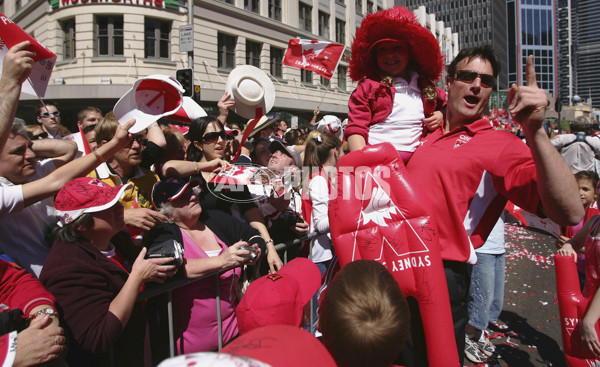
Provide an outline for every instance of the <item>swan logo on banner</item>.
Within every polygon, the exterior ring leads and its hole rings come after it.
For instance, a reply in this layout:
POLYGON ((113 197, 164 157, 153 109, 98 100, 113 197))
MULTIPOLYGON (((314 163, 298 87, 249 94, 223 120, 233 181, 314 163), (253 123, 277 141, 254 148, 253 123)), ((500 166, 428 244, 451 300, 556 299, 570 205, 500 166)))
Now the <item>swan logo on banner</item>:
POLYGON ((428 256, 407 256, 417 254, 428 253, 429 251, 421 236, 402 212, 392 200, 385 190, 374 175, 370 172, 365 175, 361 200, 363 204, 358 223, 365 225, 371 222, 379 226, 379 230, 382 231, 381 244, 373 243, 376 238, 366 238, 364 234, 359 234, 358 227, 354 236, 353 261, 357 253, 357 242, 370 243, 371 247, 375 247, 379 253, 375 255, 374 260, 381 262, 384 258, 384 247, 389 247, 396 258, 393 262, 392 270, 395 271, 416 267, 430 266, 431 262, 428 256), (404 246, 400 247, 395 244, 402 244, 403 240, 395 237, 399 233, 396 228, 391 228, 386 221, 395 222, 391 217, 398 214, 401 216, 404 223, 418 240, 421 247, 408 252, 404 246), (365 197, 367 192, 370 192, 370 197, 365 197))

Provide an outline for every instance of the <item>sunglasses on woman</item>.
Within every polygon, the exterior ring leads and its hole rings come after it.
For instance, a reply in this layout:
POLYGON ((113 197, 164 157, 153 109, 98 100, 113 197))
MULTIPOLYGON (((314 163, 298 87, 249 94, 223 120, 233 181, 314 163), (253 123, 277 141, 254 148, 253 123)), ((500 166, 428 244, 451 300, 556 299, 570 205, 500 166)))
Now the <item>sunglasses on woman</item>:
POLYGON ((224 140, 228 139, 227 138, 227 135, 225 131, 222 130, 218 132, 212 132, 205 134, 202 138, 204 142, 209 143, 213 143, 217 142, 219 137, 224 140))
POLYGON ((46 118, 50 118, 52 116, 56 116, 54 117, 60 116, 60 112, 58 111, 55 111, 51 112, 44 112, 40 114, 41 117, 46 118))
POLYGON ((478 77, 480 77, 482 86, 490 88, 494 88, 496 80, 494 76, 489 74, 481 74, 474 71, 468 70, 460 70, 456 72, 455 77, 456 80, 467 83, 471 83, 478 77))

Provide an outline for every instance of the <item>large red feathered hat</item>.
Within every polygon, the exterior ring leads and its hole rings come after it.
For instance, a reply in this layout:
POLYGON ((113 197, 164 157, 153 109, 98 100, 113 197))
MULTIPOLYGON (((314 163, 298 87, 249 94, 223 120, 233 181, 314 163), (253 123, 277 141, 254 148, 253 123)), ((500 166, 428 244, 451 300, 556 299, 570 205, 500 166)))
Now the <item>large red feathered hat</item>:
POLYGON ((420 75, 432 81, 438 80, 441 73, 443 61, 438 43, 433 34, 428 30, 420 25, 413 13, 409 10, 401 6, 366 15, 356 33, 351 50, 351 58, 349 63, 350 71, 350 76, 353 81, 358 81, 365 77, 376 79, 380 78, 374 53, 374 47, 378 41, 387 40, 407 41, 411 49, 412 64, 420 75))

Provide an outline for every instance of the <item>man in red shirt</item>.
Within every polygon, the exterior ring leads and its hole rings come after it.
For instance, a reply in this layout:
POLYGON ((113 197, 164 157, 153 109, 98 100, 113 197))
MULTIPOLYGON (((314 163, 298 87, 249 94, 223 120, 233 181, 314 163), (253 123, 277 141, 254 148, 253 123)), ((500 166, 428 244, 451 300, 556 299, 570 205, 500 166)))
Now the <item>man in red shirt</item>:
MULTIPOLYGON (((408 172, 426 191, 425 201, 430 207, 430 212, 436 216, 439 228, 439 240, 450 296, 457 346, 462 363, 464 358, 465 326, 468 320, 467 305, 468 284, 467 263, 474 264, 477 259, 474 250, 482 245, 502 212, 507 199, 526 210, 551 219, 560 224, 569 225, 577 223, 583 218, 584 212, 579 200, 576 181, 558 152, 552 145, 542 125, 548 103, 545 91, 537 86, 532 56, 527 60, 526 86, 513 85, 509 91, 509 109, 514 119, 520 123, 526 137, 528 145, 508 132, 494 130, 488 120, 481 118, 486 108, 499 71, 499 65, 490 46, 461 50, 449 66, 446 86, 448 101, 444 124, 441 128, 425 136, 407 165, 408 172)), ((416 357, 426 353, 415 353, 416 357)), ((423 344, 415 340, 415 345, 423 344)))

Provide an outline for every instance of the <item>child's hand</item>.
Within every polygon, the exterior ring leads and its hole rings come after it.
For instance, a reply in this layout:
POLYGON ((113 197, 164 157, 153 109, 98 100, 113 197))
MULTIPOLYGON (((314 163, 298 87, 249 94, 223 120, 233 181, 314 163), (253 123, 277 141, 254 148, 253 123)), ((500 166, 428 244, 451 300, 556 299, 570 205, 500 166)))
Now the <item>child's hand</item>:
POLYGON ((577 259, 577 254, 569 243, 566 243, 558 250, 558 254, 562 256, 573 256, 576 263, 577 259))
POLYGON ((557 239, 555 244, 557 249, 561 249, 564 245, 570 238, 562 235, 560 235, 557 239))
POLYGON ((440 127, 442 125, 443 119, 443 113, 440 111, 434 111, 432 115, 423 119, 422 122, 427 128, 429 131, 433 131, 440 127))

